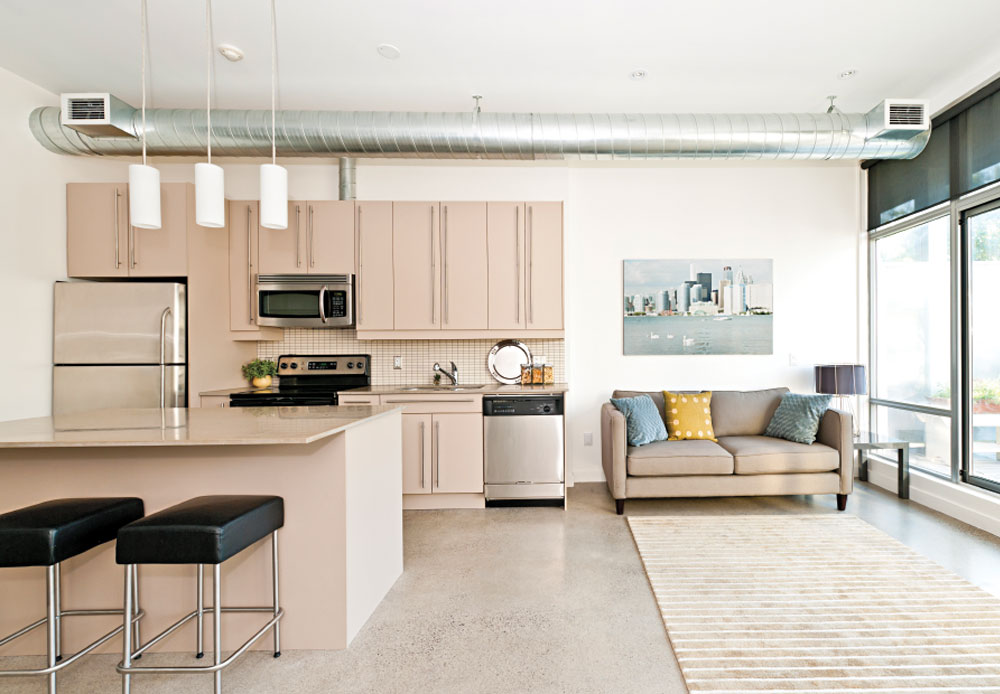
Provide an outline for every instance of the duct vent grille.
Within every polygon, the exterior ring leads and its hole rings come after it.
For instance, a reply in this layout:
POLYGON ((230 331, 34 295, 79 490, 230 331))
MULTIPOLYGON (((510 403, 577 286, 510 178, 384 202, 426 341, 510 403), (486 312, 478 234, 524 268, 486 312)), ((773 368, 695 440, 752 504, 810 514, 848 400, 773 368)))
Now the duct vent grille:
POLYGON ((890 103, 889 110, 888 125, 893 126, 922 126, 925 121, 925 104, 917 104, 890 103))
POLYGON ((72 120, 102 120, 106 118, 105 105, 105 100, 102 98, 80 98, 68 100, 68 118, 72 120))

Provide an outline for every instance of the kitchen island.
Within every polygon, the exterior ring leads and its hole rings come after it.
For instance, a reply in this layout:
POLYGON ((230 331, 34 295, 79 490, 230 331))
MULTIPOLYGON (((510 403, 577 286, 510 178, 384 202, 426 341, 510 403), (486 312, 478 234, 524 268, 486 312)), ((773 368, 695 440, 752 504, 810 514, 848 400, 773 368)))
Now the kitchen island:
MULTIPOLYGON (((0 423, 0 512, 59 497, 134 496, 142 498, 148 514, 195 496, 217 494, 275 494, 285 498, 285 525, 279 534, 283 645, 285 649, 345 649, 402 572, 401 414, 398 407, 323 407, 102 410, 0 423)), ((114 561, 114 542, 63 563, 63 609, 121 606, 123 571, 114 561)), ((153 565, 140 567, 140 600, 144 611, 143 634, 154 634, 194 608, 196 596, 195 566, 153 565)), ((270 543, 265 540, 223 564, 223 605, 270 604, 270 543)), ((36 619, 45 604, 44 571, 29 567, 1 571, 0 633, 7 634, 36 619)), ((65 619, 63 652, 74 652, 114 618, 65 619)), ((228 614, 223 632, 223 650, 235 649, 260 626, 260 615, 228 614)), ((4 649, 4 655, 44 653, 44 630, 38 630, 4 649)), ((160 645, 164 651, 194 651, 194 622, 160 645)), ((206 622, 206 643, 211 643, 210 620, 206 622)), ((254 646, 268 649, 268 638, 254 646)), ((205 593, 211 595, 209 570, 205 593)), ((105 650, 120 650, 114 641, 105 650)))

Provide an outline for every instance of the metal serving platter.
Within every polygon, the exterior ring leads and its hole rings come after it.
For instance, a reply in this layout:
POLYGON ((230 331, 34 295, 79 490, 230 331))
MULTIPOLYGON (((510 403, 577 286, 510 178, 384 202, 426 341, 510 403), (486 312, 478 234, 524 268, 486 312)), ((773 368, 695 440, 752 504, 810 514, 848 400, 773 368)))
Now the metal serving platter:
POLYGON ((501 383, 511 385, 520 383, 521 377, 521 365, 532 363, 532 355, 526 344, 518 340, 509 339, 500 341, 490 350, 487 360, 488 369, 495 380, 501 383))

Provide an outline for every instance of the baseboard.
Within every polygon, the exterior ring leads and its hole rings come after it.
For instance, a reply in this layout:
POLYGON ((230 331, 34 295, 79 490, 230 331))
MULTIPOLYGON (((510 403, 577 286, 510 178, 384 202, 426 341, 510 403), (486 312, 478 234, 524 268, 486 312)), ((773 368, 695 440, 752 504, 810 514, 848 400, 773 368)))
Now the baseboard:
MULTIPOLYGON (((914 501, 992 534, 1000 536, 1000 495, 975 488, 965 484, 955 484, 911 468, 910 491, 910 498, 914 501)), ((893 463, 869 458, 869 482, 892 492, 897 493, 897 466, 893 463)))

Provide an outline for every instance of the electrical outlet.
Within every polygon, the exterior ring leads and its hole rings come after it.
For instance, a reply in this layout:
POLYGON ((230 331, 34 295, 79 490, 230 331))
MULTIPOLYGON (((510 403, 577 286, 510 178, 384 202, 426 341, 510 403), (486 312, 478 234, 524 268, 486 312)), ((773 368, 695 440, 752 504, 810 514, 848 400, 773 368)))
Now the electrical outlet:
POLYGON ((583 435, 583 441, 585 446, 593 446, 593 433, 589 432, 585 432, 583 435))
POLYGON ((393 369, 398 370, 402 369, 402 360, 401 356, 393 356, 393 369))

